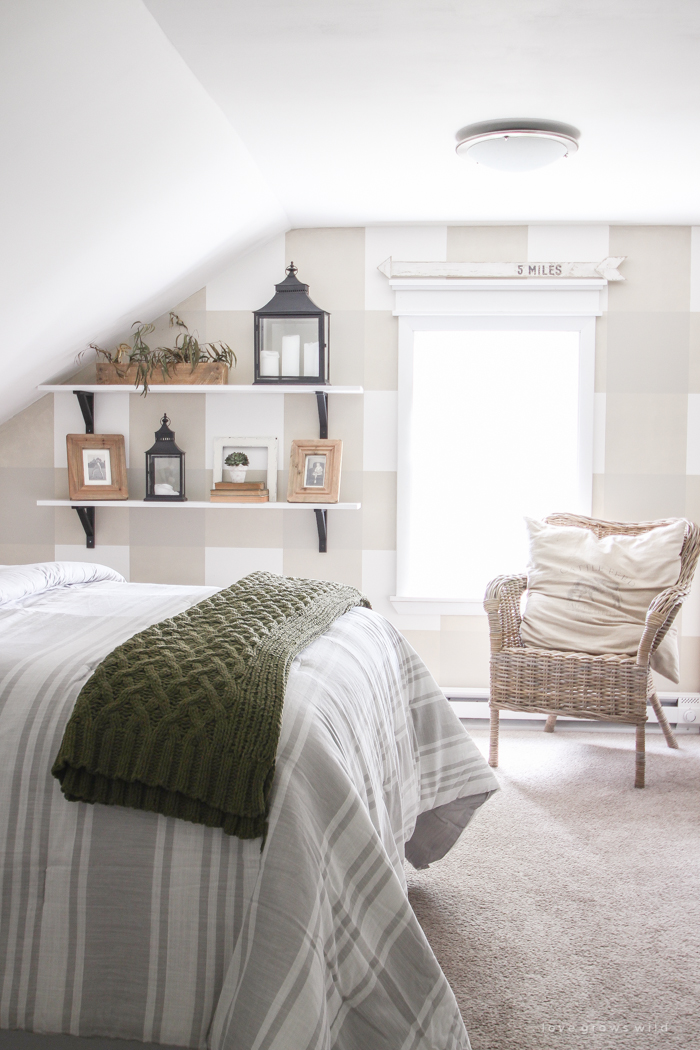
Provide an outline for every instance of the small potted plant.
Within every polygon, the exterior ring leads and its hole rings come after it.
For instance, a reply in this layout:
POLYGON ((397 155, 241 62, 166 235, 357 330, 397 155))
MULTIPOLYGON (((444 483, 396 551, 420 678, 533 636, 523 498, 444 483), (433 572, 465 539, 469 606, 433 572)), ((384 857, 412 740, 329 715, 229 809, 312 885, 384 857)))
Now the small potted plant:
POLYGON ((240 483, 245 481, 246 469, 249 465, 249 460, 247 454, 240 452, 233 452, 226 457, 224 461, 229 482, 240 483))

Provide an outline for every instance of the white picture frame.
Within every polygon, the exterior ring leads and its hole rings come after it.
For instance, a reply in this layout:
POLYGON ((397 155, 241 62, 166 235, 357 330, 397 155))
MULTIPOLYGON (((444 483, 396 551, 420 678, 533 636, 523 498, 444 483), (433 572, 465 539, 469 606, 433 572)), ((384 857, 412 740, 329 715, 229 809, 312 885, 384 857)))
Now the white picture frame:
POLYGON ((213 456, 213 483, 222 482, 223 478, 223 466, 225 455, 225 450, 263 448, 267 450, 267 487, 269 491, 269 502, 277 502, 278 438, 269 436, 257 437, 224 436, 226 437, 214 437, 213 456))

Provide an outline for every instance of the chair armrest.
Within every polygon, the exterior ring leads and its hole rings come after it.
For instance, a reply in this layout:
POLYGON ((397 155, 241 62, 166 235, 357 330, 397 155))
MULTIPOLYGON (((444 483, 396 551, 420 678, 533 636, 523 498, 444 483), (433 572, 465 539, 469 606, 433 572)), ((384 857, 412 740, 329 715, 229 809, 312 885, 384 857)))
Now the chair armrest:
POLYGON ((656 595, 650 604, 646 616, 644 629, 637 653, 637 664, 648 665, 651 654, 656 650, 671 626, 690 589, 689 581, 687 585, 675 584, 656 595))
POLYGON ((651 654, 656 650, 668 631, 683 602, 689 593, 700 554, 700 526, 686 520, 685 538, 681 552, 681 569, 678 580, 674 585, 659 593, 652 601, 647 612, 645 626, 637 653, 637 664, 647 665, 651 654))
POLYGON ((491 581, 487 588, 483 604, 489 621, 491 653, 500 652, 503 648, 522 647, 522 641, 520 637, 520 599, 527 586, 527 575, 501 576, 491 581))

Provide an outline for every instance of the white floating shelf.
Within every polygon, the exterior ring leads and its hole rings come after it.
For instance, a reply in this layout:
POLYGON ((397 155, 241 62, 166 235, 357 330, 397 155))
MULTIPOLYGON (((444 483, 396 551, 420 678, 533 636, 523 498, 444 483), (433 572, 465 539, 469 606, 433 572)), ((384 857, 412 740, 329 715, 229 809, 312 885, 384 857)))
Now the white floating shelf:
POLYGON ((169 508, 182 509, 204 509, 227 510, 233 509, 256 510, 359 510, 362 503, 296 503, 280 502, 254 503, 214 502, 206 501, 162 502, 139 500, 80 500, 76 501, 66 500, 37 500, 37 506, 71 507, 93 507, 103 509, 134 508, 157 509, 169 508))
MULTIPOLYGON (((311 510, 315 512, 319 541, 319 553, 327 552, 327 510, 360 510, 361 503, 290 503, 286 502, 262 503, 253 502, 171 501, 128 500, 38 500, 37 506, 69 507, 77 511, 86 536, 86 547, 95 548, 95 512, 97 508, 159 508, 236 510, 311 510)), ((224 385, 154 384, 149 386, 149 392, 169 394, 234 394, 309 393, 316 394, 321 439, 328 438, 328 393, 360 394, 364 392, 362 386, 344 386, 288 384, 228 384, 224 385)), ((82 384, 77 381, 73 383, 39 385, 37 389, 42 392, 77 394, 87 433, 94 433, 94 395, 100 393, 140 393, 136 387, 125 384, 82 384)))
MULTIPOLYGON (((291 385, 258 384, 254 385, 234 384, 217 385, 161 384, 149 384, 149 393, 186 394, 269 394, 274 393, 297 394, 323 392, 329 394, 362 394, 364 390, 363 386, 301 385, 291 385)), ((51 393, 72 393, 75 389, 91 393, 142 393, 142 389, 126 384, 87 384, 76 381, 69 384, 40 384, 37 389, 42 392, 51 393)))

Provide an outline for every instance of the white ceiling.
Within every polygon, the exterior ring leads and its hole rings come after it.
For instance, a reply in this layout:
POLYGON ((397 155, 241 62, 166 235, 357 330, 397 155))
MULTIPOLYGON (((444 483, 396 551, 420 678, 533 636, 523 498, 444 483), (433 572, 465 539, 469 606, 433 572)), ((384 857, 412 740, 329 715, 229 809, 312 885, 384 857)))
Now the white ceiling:
POLYGON ((145 0, 147 7, 246 144, 295 226, 409 222, 576 222, 695 223, 700 221, 700 75, 700 3, 696 0, 255 0, 145 0), (454 132, 470 122, 513 116, 547 117, 576 125, 582 133, 578 155, 538 172, 514 175, 480 168, 454 154, 454 132))

